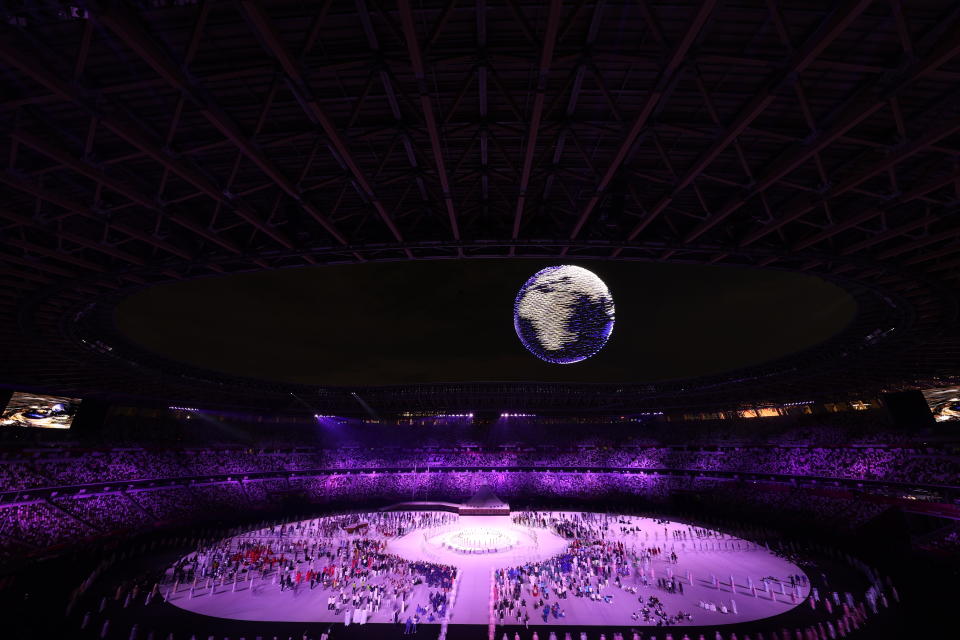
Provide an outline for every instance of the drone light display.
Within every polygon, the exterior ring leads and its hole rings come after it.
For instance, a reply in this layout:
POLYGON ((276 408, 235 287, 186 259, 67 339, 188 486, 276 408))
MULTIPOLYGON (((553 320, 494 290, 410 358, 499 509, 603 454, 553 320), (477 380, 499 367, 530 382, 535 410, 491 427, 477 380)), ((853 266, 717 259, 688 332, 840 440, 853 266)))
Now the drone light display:
POLYGON ((514 324, 517 334, 525 348, 541 360, 556 364, 571 364, 587 359, 599 351, 606 343, 612 332, 615 318, 613 299, 605 283, 591 271, 578 266, 564 265, 548 267, 537 272, 521 288, 514 303, 514 324))

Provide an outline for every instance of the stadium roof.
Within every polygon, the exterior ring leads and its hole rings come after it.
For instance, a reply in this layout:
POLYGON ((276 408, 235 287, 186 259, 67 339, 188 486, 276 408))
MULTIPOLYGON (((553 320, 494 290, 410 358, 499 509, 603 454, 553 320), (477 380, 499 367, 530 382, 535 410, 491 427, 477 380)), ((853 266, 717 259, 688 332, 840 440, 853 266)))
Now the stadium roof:
MULTIPOLYGON (((383 406, 413 404, 479 409, 510 398, 514 410, 560 402, 583 408, 642 406, 680 395, 793 397, 816 390, 877 389, 953 374, 958 360, 956 293, 960 264, 960 4, 925 0, 790 1, 504 0, 293 2, 156 0, 147 2, 6 2, 0 44, 3 167, 0 171, 0 292, 3 383, 79 394, 189 404, 291 405, 296 389, 216 376, 142 354, 115 334, 111 313, 119 298, 156 283, 259 270, 376 261, 521 257, 682 262, 800 270, 844 285, 860 302, 859 320, 835 340, 795 358, 723 378, 632 388, 573 385, 452 385, 359 390, 383 406)), ((323 390, 326 406, 355 406, 347 390, 323 390)))

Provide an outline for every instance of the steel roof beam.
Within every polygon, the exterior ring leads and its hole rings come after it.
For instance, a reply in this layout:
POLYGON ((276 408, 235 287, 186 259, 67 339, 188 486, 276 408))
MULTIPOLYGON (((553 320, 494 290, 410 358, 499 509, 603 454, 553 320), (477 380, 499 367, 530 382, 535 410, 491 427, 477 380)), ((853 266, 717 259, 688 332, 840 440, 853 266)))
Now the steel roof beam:
POLYGON ((569 236, 571 240, 577 237, 596 206, 604 196, 607 189, 646 125, 648 119, 665 95, 693 43, 715 7, 717 0, 703 0, 690 22, 685 34, 675 46, 662 69, 642 108, 624 137, 597 188, 582 211, 569 236))
MULTIPOLYGON (((819 197, 805 198, 785 207, 786 213, 745 237, 741 242, 741 246, 747 246, 789 223, 796 220, 823 203, 853 190, 864 182, 894 167, 914 155, 927 149, 960 130, 960 119, 947 123, 940 123, 909 144, 903 146, 866 168, 846 178, 819 197)), ((835 235, 828 229, 817 235, 810 245, 835 235)), ((840 225, 833 225, 833 229, 840 225)))
POLYGON ((119 222, 115 220, 105 220, 103 216, 79 203, 52 192, 33 181, 18 177, 8 172, 0 172, 0 182, 10 187, 88 219, 100 222, 132 238, 142 241, 183 259, 190 260, 192 256, 187 252, 163 240, 134 227, 119 222))
POLYGON ((454 240, 460 241, 460 232, 454 203, 440 140, 440 136, 430 94, 427 87, 424 66, 409 0, 399 0, 398 4, 404 36, 417 84, 421 108, 426 125, 438 176, 452 234, 454 240))
MULTIPOLYGON (((858 184, 883 172, 898 163, 904 158, 912 155, 926 148, 940 140, 960 130, 960 122, 956 122, 951 125, 941 125, 928 133, 924 140, 920 140, 905 148, 903 152, 896 154, 879 162, 866 172, 843 182, 838 188, 838 193, 843 193, 852 189, 858 184)), ((851 227, 864 223, 890 207, 886 205, 875 210, 874 216, 867 212, 836 222, 825 229, 797 243, 794 248, 798 250, 807 248, 824 241, 851 227)), ((908 193, 892 199, 890 203, 900 203, 908 195, 910 200, 922 197, 939 187, 933 189, 919 188, 915 187, 908 193)), ((834 197, 832 193, 826 197, 834 197)))
MULTIPOLYGON (((355 0, 362 27, 375 62, 364 91, 357 99, 346 128, 351 127, 369 91, 375 76, 378 76, 385 93, 394 121, 394 138, 391 142, 390 149, 384 156, 384 163, 393 151, 396 138, 401 139, 410 169, 409 175, 417 185, 425 209, 429 200, 429 196, 419 163, 417 151, 408 129, 412 128, 405 123, 398 98, 398 88, 394 88, 394 78, 382 53, 377 35, 365 0, 355 0)), ((377 182, 382 170, 382 165, 371 178, 371 182, 377 182)), ((410 102, 402 92, 403 103, 410 105, 410 102)), ((393 208, 399 208, 401 203, 396 201, 393 208)), ((389 182, 378 182, 382 186, 389 182)))
POLYGON ((772 163, 772 168, 743 194, 730 200, 712 216, 703 222, 685 237, 685 242, 692 242, 724 220, 754 197, 776 183, 886 105, 890 98, 904 88, 947 62, 960 53, 960 22, 957 22, 926 57, 910 64, 900 73, 891 78, 883 78, 874 85, 865 90, 860 90, 834 120, 833 126, 819 128, 820 133, 799 148, 785 153, 772 163), (857 99, 864 94, 870 95, 866 100, 857 99))
POLYGON ((533 105, 529 124, 527 130, 524 158, 522 168, 511 238, 518 239, 533 163, 545 99, 546 88, 559 29, 560 14, 562 7, 562 0, 550 0, 546 31, 543 39, 537 74, 536 86, 533 105))
MULTIPOLYGON (((151 142, 147 134, 134 125, 114 115, 107 114, 88 105, 86 100, 78 91, 49 72, 33 58, 7 40, 0 40, 0 57, 49 89, 54 91, 64 99, 75 103, 93 113, 99 122, 133 146, 178 175, 217 201, 233 206, 216 187, 194 171, 184 166, 165 151, 151 142)), ((83 172, 97 182, 114 190, 144 207, 156 209, 158 205, 153 199, 141 194, 121 180, 110 178, 105 172, 87 167, 83 172)), ((52 149, 45 142, 19 129, 12 134, 14 138, 54 159, 60 153, 46 154, 43 149, 52 149)), ((252 224, 255 219, 249 211, 244 215, 238 210, 242 217, 252 224)), ((270 235, 277 232, 263 228, 264 232, 270 235)), ((71 159, 70 164, 77 162, 71 159)), ((286 248, 292 248, 288 243, 286 248)))
MULTIPOLYGON (((397 242, 403 243, 403 237, 386 208, 376 195, 370 182, 356 161, 333 122, 321 107, 311 91, 299 64, 292 56, 274 28, 271 21, 257 2, 244 0, 242 6, 245 14, 267 50, 278 62, 291 83, 293 91, 298 95, 298 102, 311 120, 317 122, 325 132, 340 159, 346 166, 397 242)), ((408 248, 405 252, 409 258, 414 257, 408 248)))
MULTIPOLYGON (((26 258, 0 252, 0 262, 11 264, 34 269, 63 278, 74 278, 75 274, 71 271, 39 261, 32 261, 26 258)), ((19 278, 26 280, 32 280, 44 284, 48 284, 52 282, 50 278, 29 272, 22 272, 18 270, 0 269, 0 273, 6 273, 8 274, 17 273, 19 278)))
POLYGON ((669 195, 663 197, 649 211, 647 215, 628 235, 628 240, 632 241, 670 205, 676 197, 700 175, 730 144, 734 143, 743 132, 778 96, 779 92, 797 82, 798 75, 812 64, 815 58, 824 50, 871 4, 872 0, 850 0, 844 7, 833 12, 807 41, 802 48, 792 54, 780 72, 768 81, 764 86, 737 115, 730 124, 708 149, 704 150, 678 181, 669 195))
POLYGON ((883 213, 901 205, 920 198, 931 192, 953 183, 960 178, 956 173, 948 176, 935 179, 914 187, 909 191, 891 199, 879 207, 874 207, 836 223, 816 234, 797 242, 793 245, 792 250, 799 251, 807 248, 832 237, 843 231, 864 223, 883 213))
MULTIPOLYGON (((147 264, 146 260, 102 243, 97 242, 62 229, 50 229, 45 225, 30 216, 11 211, 7 209, 0 208, 0 217, 23 226, 36 228, 52 236, 110 256, 136 266, 143 266, 147 264)), ((74 259, 69 253, 63 253, 62 259, 69 261, 78 266, 95 271, 102 272, 106 270, 103 266, 84 260, 74 259)), ((6 241, 13 242, 9 237, 6 241)))
POLYGON ((179 214, 174 214, 148 196, 141 193, 132 186, 123 181, 113 178, 100 170, 72 157, 69 153, 37 137, 22 131, 12 133, 14 138, 60 164, 129 199, 136 204, 161 215, 234 254, 241 254, 242 250, 238 246, 179 214))
MULTIPOLYGON (((216 105, 200 89, 142 26, 134 18, 117 6, 109 9, 95 9, 97 19, 139 56, 171 86, 179 90, 200 108, 205 118, 282 189, 301 204, 340 244, 347 244, 345 239, 324 216, 302 200, 299 190, 270 162, 254 143, 245 137, 238 126, 216 105)), ((235 199, 199 174, 155 149, 135 144, 156 160, 162 162, 168 169, 233 211, 266 235, 286 248, 292 248, 293 244, 282 232, 265 224, 250 207, 235 199)))
MULTIPOLYGON (((567 122, 571 122, 582 90, 584 77, 592 63, 584 54, 577 65, 571 84, 565 114, 567 122)), ((605 0, 599 0, 595 5, 587 31, 584 47, 588 50, 593 47, 597 38, 605 4, 605 0)), ((558 167, 563 154, 567 136, 573 132, 571 127, 563 127, 558 132, 554 145, 554 149, 551 163, 553 167, 558 167)), ((544 200, 548 199, 554 182, 556 178, 556 171, 550 171, 546 177, 542 195, 544 200)), ((615 105, 602 85, 603 79, 599 73, 594 73, 595 81, 601 86, 605 97, 616 118, 620 120, 615 105)))
MULTIPOLYGON (((951 173, 934 178, 890 200, 879 207, 872 207, 853 216, 806 240, 796 243, 793 247, 792 251, 800 251, 826 238, 856 226, 905 204, 921 198, 927 194, 950 185, 960 179, 960 168, 951 173)), ((862 243, 856 243, 840 251, 840 255, 851 255, 857 251, 891 238, 878 233, 862 243)), ((908 250, 901 250, 902 245, 879 253, 876 257, 880 259, 886 259, 908 250)), ((895 235, 906 233, 916 228, 916 221, 912 221, 898 229, 895 235)), ((931 216, 926 216, 920 220, 930 220, 931 216)))

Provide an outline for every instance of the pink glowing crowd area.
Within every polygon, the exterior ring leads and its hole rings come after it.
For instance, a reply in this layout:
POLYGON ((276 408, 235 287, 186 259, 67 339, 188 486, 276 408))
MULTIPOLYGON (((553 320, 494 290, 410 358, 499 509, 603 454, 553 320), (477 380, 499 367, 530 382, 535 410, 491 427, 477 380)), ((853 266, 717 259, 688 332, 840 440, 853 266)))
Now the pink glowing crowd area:
POLYGON ((639 626, 682 625, 719 625, 747 622, 781 614, 817 596, 801 567, 760 544, 718 531, 675 521, 614 514, 559 512, 515 512, 507 516, 468 516, 436 511, 385 512, 318 518, 251 531, 194 550, 169 568, 158 591, 173 605, 200 614, 238 620, 402 624, 484 624, 494 628, 506 624, 639 626))

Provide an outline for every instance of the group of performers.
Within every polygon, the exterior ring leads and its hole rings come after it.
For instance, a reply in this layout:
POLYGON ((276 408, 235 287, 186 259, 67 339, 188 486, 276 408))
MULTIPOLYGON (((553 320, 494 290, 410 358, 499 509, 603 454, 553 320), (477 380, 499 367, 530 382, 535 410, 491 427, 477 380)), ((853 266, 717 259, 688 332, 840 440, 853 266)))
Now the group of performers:
POLYGON ((418 528, 441 526, 451 519, 450 514, 401 512, 372 514, 361 523, 354 517, 324 518, 273 527, 246 535, 225 539, 214 545, 204 545, 175 564, 172 570, 172 593, 178 594, 181 585, 190 584, 190 597, 202 597, 228 585, 235 591, 238 584, 248 589, 279 588, 280 592, 320 589, 328 591, 327 609, 346 624, 364 624, 382 611, 378 621, 400 623, 434 622, 445 618, 449 604, 447 595, 457 575, 456 567, 421 561, 412 561, 387 552, 387 540, 418 528))
MULTIPOLYGON (((326 592, 326 606, 331 618, 347 625, 373 621, 403 624, 405 633, 415 633, 418 624, 447 621, 458 570, 455 566, 407 559, 389 552, 388 541, 417 529, 442 527, 455 521, 455 515, 436 512, 402 512, 330 517, 276 526, 199 547, 170 570, 171 593, 181 597, 189 584, 190 597, 200 597, 240 586, 254 593, 265 588, 296 593, 320 589, 326 592)), ((681 594, 692 578, 673 574, 682 554, 700 548, 699 541, 722 539, 716 531, 694 527, 678 528, 651 529, 622 516, 587 513, 518 512, 512 516, 515 525, 548 529, 569 540, 565 551, 550 558, 494 570, 491 606, 492 624, 564 624, 571 599, 586 599, 601 606, 628 599, 637 603, 625 610, 632 613, 621 623, 660 627, 691 623, 693 614, 681 610, 669 611, 661 597, 665 594, 681 594)), ((863 603, 855 603, 849 593, 843 602, 836 593, 822 599, 816 587, 810 589, 810 606, 825 613, 823 626, 805 629, 799 637, 772 635, 779 640, 835 640, 858 628, 869 613, 863 603)), ((810 584, 803 573, 780 577, 762 577, 763 593, 771 593, 767 581, 789 586, 791 596, 810 584)), ((872 611, 888 605, 886 589, 874 586, 867 599, 872 611)), ((723 603, 700 602, 702 610, 736 614, 735 604, 730 612, 723 603)))
MULTIPOLYGON (((613 539, 611 529, 621 522, 616 517, 590 513, 576 514, 550 514, 531 512, 522 512, 514 515, 514 523, 547 528, 571 540, 566 552, 543 561, 495 571, 495 616, 502 623, 511 616, 518 622, 527 624, 532 616, 539 617, 545 623, 562 619, 566 614, 559 602, 569 597, 584 598, 597 602, 612 603, 618 592, 623 596, 636 597, 638 583, 648 584, 647 577, 653 559, 657 558, 676 564, 677 554, 658 545, 648 547, 644 544, 627 546, 622 540, 613 539)), ((671 624, 678 621, 691 619, 690 615, 682 612, 672 615, 666 613, 661 602, 653 596, 647 601, 639 596, 640 609, 633 617, 650 624, 671 624)), ((671 577, 668 582, 674 586, 678 583, 671 577)))

